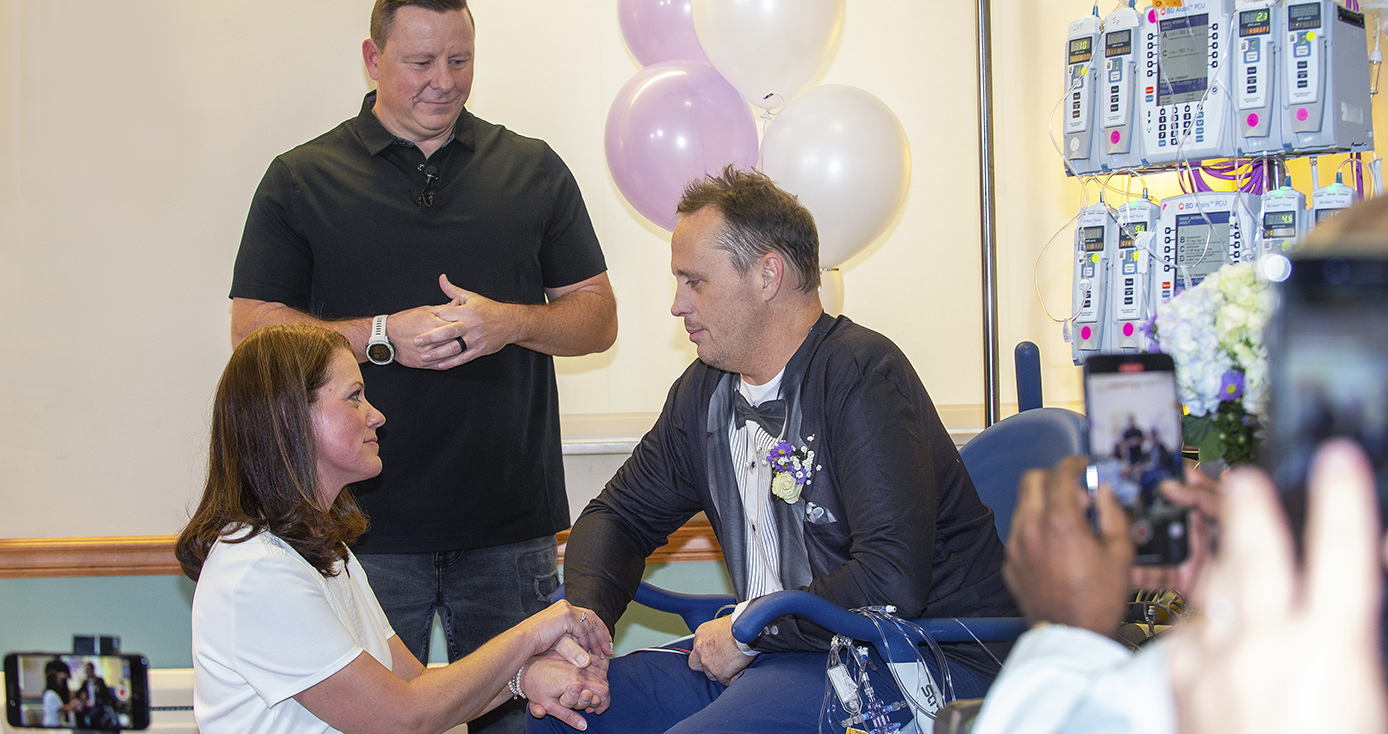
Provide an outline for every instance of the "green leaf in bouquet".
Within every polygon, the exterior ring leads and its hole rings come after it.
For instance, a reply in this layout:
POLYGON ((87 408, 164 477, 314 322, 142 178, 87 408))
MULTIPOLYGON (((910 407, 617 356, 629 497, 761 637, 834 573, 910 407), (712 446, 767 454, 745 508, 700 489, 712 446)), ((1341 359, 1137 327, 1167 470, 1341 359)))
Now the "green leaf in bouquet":
POLYGON ((1224 457, 1226 449, 1226 445, 1219 431, 1215 430, 1210 430, 1203 437, 1199 445, 1199 461, 1204 462, 1217 460, 1224 457))
POLYGON ((1214 427, 1214 421, 1208 416, 1185 415, 1182 421, 1182 428, 1183 440, 1186 446, 1199 447, 1214 427))

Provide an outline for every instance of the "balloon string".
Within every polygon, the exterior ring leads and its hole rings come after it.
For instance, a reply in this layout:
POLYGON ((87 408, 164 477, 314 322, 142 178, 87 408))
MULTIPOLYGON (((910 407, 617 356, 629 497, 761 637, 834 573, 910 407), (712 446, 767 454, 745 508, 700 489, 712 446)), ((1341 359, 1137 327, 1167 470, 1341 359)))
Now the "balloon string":
MULTIPOLYGON (((758 145, 758 161, 756 166, 757 170, 763 170, 763 154, 761 142, 764 141, 768 124, 773 119, 774 115, 771 108, 763 108, 763 113, 758 117, 761 121, 761 138, 758 145)), ((780 105, 776 105, 773 109, 779 109, 785 106, 784 100, 779 93, 772 92, 763 96, 763 101, 776 97, 781 98, 782 101, 780 105)))

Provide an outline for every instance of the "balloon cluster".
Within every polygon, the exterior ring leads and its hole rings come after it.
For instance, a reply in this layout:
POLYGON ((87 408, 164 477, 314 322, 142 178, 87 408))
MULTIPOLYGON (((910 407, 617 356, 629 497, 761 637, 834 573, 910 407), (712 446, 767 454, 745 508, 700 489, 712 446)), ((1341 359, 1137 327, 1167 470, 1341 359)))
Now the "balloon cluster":
POLYGON ((895 217, 904 202, 910 171, 909 148, 902 125, 882 101, 861 89, 838 85, 820 86, 796 95, 823 68, 837 41, 843 21, 845 0, 619 0, 619 18, 624 41, 643 68, 620 90, 609 111, 605 133, 606 159, 619 190, 641 215, 669 231, 676 225, 675 207, 687 183, 731 164, 743 169, 757 166, 785 189, 797 195, 814 216, 820 233, 822 267, 839 265, 878 237, 895 217), (759 147, 755 118, 750 104, 768 110, 783 108, 770 120, 759 147))

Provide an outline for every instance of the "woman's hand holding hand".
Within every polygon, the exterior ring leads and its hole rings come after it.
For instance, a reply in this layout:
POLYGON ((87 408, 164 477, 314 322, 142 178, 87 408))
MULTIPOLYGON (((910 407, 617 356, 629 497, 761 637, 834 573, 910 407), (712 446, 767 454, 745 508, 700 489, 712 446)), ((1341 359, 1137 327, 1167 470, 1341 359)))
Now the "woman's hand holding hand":
POLYGON ((578 667, 555 649, 530 658, 521 676, 521 687, 530 703, 529 708, 531 715, 540 718, 549 715, 555 716, 570 726, 581 731, 587 728, 586 721, 577 711, 599 714, 606 710, 610 702, 606 676, 607 662, 606 657, 598 657, 587 667, 578 667))
POLYGON ((591 664, 590 655, 601 659, 611 656, 613 652, 611 636, 605 624, 592 611, 571 605, 565 600, 560 600, 541 612, 529 618, 522 624, 528 627, 536 642, 535 652, 553 649, 561 653, 563 657, 581 669, 591 664))

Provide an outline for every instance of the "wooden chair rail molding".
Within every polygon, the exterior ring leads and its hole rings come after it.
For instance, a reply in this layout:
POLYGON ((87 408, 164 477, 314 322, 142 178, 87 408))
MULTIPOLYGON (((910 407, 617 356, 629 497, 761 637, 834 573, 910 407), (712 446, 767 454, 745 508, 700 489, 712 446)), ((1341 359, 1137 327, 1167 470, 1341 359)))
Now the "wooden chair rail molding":
MULTIPOLYGON (((0 578, 180 575, 182 571, 172 552, 177 536, 126 536, 109 537, 0 539, 0 578)), ((708 521, 700 516, 673 533, 668 544, 658 549, 647 559, 647 563, 722 560, 721 549, 708 521)), ((568 530, 558 533, 559 563, 563 564, 563 554, 568 535, 568 530)))

